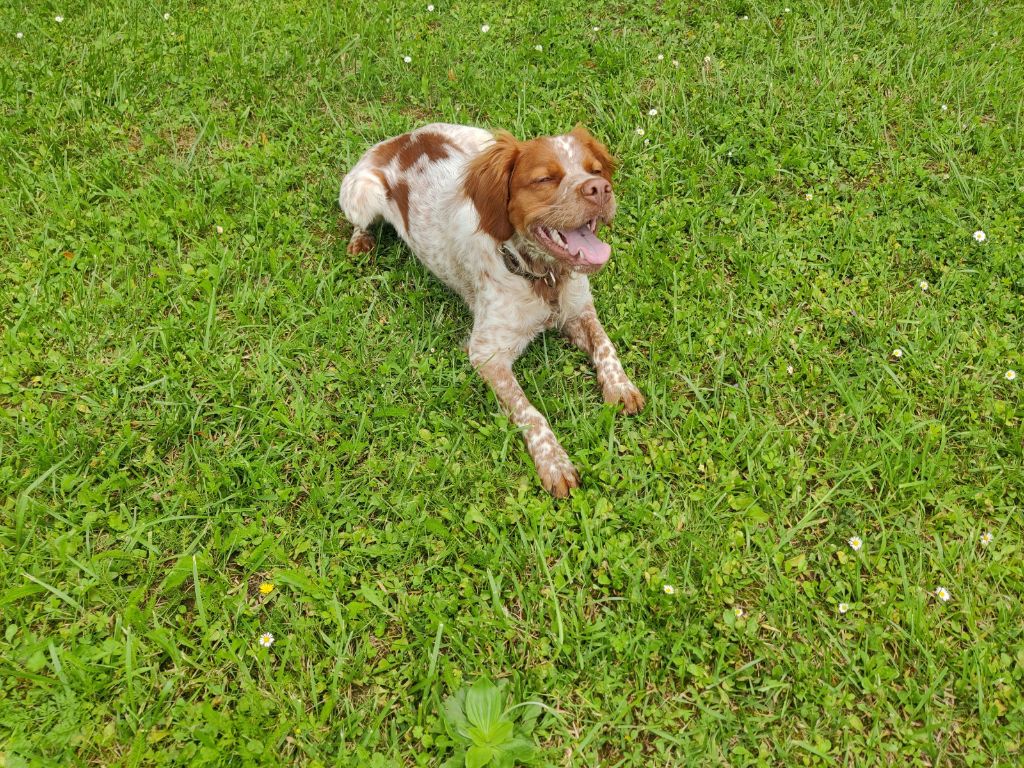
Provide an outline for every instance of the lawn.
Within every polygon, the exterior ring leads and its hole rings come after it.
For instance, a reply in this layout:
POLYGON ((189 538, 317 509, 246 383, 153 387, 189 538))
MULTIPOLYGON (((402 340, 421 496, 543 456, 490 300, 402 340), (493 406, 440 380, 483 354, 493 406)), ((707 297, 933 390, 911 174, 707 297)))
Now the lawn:
POLYGON ((1024 763, 1024 341, 1024 21, 1018 4, 995 2, 583 2, 340 2, 8 0, 0 8, 0 758, 2 766, 438 766, 459 753, 461 735, 444 702, 484 676, 498 683, 513 720, 541 766, 1006 766, 1024 763), (543 493, 520 438, 462 352, 470 314, 387 233, 374 253, 350 258, 336 191, 342 175, 370 144, 435 119, 508 129, 523 138, 586 124, 620 159, 612 263, 592 280, 598 312, 649 405, 635 418, 604 404, 585 357, 554 335, 536 340, 516 370, 584 477, 582 489, 561 503, 543 493))

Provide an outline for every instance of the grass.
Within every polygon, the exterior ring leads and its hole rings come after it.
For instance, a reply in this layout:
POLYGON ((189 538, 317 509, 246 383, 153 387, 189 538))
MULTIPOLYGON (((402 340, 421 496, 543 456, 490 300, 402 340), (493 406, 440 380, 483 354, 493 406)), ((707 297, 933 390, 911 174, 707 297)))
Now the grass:
POLYGON ((549 4, 421 3, 11 1, 0 7, 0 673, 0 762, 7 766, 438 765, 453 754, 441 703, 483 675, 502 682, 509 701, 545 704, 531 737, 548 765, 1017 765, 1024 759, 1024 564, 1020 542, 1024 484, 1023 379, 1004 380, 1008 368, 1024 372, 1023 22, 1015 3, 923 2, 631 3, 564 1, 549 4), (536 341, 516 370, 584 475, 584 488, 564 504, 543 495, 519 438, 461 352, 470 316, 391 236, 367 257, 350 258, 335 195, 342 174, 370 143, 434 119, 505 128, 525 137, 586 123, 621 159, 613 262, 594 281, 598 310, 649 407, 633 420, 604 405, 584 357, 553 336, 536 341))

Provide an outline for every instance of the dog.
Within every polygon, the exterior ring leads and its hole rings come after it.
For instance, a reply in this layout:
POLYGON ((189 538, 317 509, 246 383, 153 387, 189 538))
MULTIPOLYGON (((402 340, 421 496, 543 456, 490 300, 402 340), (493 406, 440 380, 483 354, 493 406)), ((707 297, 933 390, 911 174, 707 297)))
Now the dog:
POLYGON ((612 248, 598 237, 599 229, 611 221, 617 209, 612 180, 615 164, 607 148, 580 125, 567 134, 519 141, 510 134, 461 125, 430 124, 372 146, 342 180, 339 199, 341 210, 354 228, 347 250, 352 255, 370 252, 376 245, 371 229, 379 220, 387 221, 426 267, 464 300, 475 318, 467 349, 472 366, 491 387, 509 418, 519 427, 544 488, 555 497, 564 498, 580 485, 580 476, 543 415, 530 402, 512 371, 513 364, 540 331, 555 328, 589 355, 606 403, 618 403, 631 415, 645 407, 644 397, 626 374, 594 308, 588 278, 609 260, 612 248))

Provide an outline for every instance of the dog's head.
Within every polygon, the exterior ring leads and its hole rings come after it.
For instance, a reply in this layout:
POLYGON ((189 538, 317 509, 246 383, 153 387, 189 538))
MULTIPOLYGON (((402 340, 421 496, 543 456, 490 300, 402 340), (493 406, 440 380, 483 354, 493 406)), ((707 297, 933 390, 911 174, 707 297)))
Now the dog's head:
POLYGON ((480 228, 500 242, 513 240, 534 258, 586 273, 596 272, 610 257, 611 247, 597 237, 598 228, 612 220, 617 205, 611 183, 614 162, 608 150, 581 125, 568 134, 520 142, 508 133, 500 133, 468 166, 463 186, 480 216, 480 228))

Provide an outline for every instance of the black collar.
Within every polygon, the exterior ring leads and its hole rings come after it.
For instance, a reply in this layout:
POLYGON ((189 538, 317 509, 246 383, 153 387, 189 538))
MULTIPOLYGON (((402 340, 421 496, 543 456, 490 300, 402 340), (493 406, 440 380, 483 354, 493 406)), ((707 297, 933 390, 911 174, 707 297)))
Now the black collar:
POLYGON ((511 249, 506 245, 502 244, 499 249, 503 259, 504 264, 507 270, 514 275, 524 278, 532 282, 542 280, 550 287, 555 286, 556 278, 553 270, 549 269, 546 274, 540 275, 533 273, 526 269, 521 258, 511 249))

